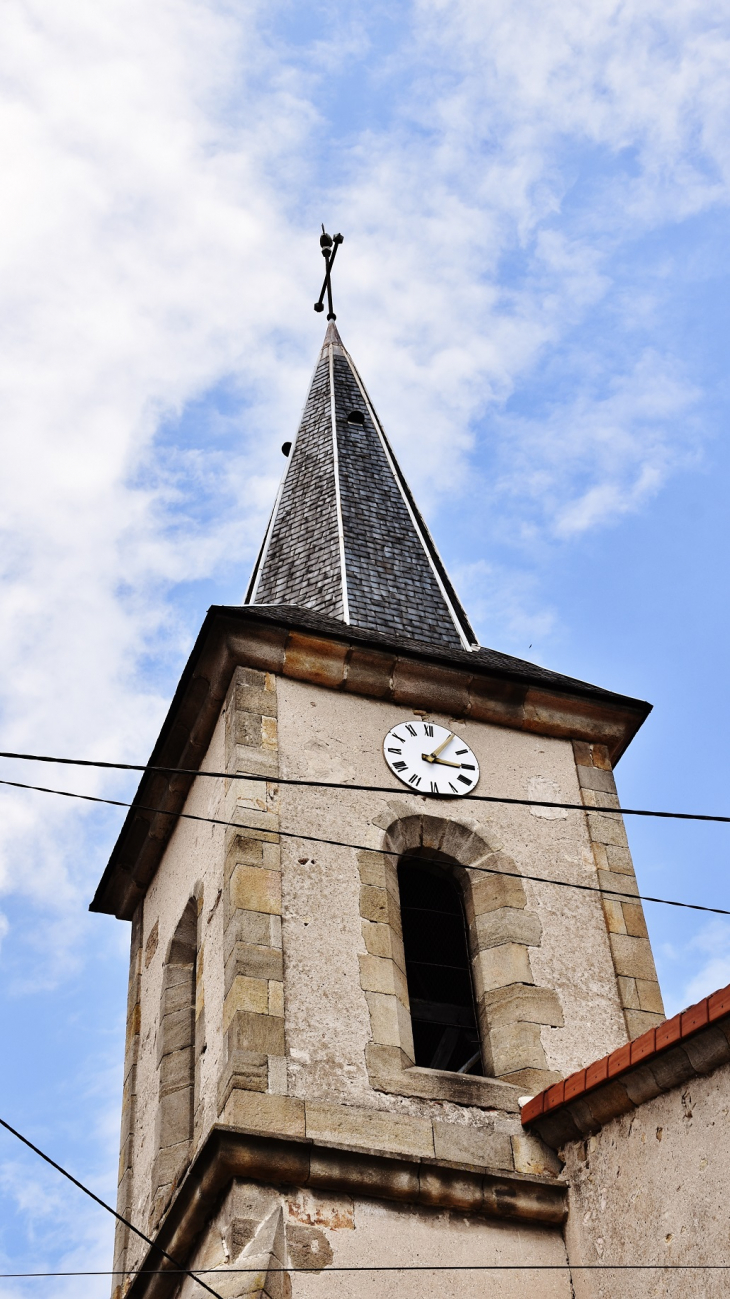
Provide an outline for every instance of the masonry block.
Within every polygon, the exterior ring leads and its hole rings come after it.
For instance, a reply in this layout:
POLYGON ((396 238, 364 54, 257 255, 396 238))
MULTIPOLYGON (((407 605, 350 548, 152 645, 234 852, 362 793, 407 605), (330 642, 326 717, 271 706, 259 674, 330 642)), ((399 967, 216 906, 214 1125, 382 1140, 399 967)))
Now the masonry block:
POLYGON ((606 899, 622 904, 624 898, 629 898, 638 895, 638 885, 635 876, 613 872, 598 870, 597 874, 599 886, 608 893, 618 894, 622 896, 606 899))
POLYGON ((621 874, 635 875, 632 859, 628 847, 623 847, 615 845, 605 845, 606 856, 609 870, 621 874))
POLYGON ((612 771, 577 764, 577 770, 579 783, 582 789, 587 789, 616 796, 616 786, 612 771))
POLYGON ((527 948, 520 944, 510 943, 481 951, 474 962, 475 973, 479 972, 479 982, 478 993, 517 983, 534 984, 527 948))
POLYGON ((259 1093, 234 1089, 226 1102, 222 1116, 222 1121, 235 1127, 286 1136, 303 1137, 305 1133, 304 1103, 291 1097, 259 1093))
POLYGON ((617 976, 617 982, 619 991, 619 995, 622 1007, 638 1010, 641 1008, 637 983, 635 979, 624 976, 617 976))
POLYGON ((649 1029, 658 1025, 664 1021, 664 1014, 624 1008, 624 1016, 629 1037, 632 1041, 643 1034, 649 1029))
POLYGON ((228 878, 237 865, 261 865, 263 860, 263 843, 260 838, 247 836, 237 833, 232 836, 232 840, 227 850, 226 857, 226 878, 228 878))
POLYGON ((464 1163, 493 1168, 510 1170, 514 1168, 512 1145, 508 1134, 488 1129, 478 1128, 472 1125, 451 1123, 435 1120, 433 1124, 434 1156, 453 1162, 464 1163))
POLYGON ((160 1005, 160 1012, 163 1017, 182 1011, 189 1010, 193 997, 193 965, 181 967, 168 966, 163 977, 163 987, 160 1005), (167 978, 167 970, 174 970, 182 976, 176 981, 167 978))
POLYGON ((484 994, 480 1003, 484 1010, 490 1026, 500 1027, 521 1021, 558 1027, 564 1027, 563 1011, 557 994, 554 989, 519 984, 493 990, 484 994))
POLYGON ((226 1031, 236 1013, 240 1011, 253 1012, 259 1015, 266 1015, 268 1011, 268 981, 238 975, 234 980, 224 1002, 223 1013, 223 1031, 226 1031))
POLYGON ((230 885, 231 902, 234 907, 256 912, 276 914, 281 914, 281 877, 279 872, 238 864, 232 873, 230 885))
POLYGON ((634 903, 621 902, 626 927, 626 931, 630 936, 648 938, 648 934, 643 909, 641 903, 632 904, 634 903))
POLYGON ((511 1024, 502 1024, 491 1029, 489 1048, 495 1077, 503 1077, 523 1069, 547 1069, 547 1062, 542 1044, 539 1025, 527 1022, 519 1022, 511 1024))
POLYGON ((386 1077, 392 1074, 399 1074, 404 1070, 412 1067, 414 1063, 413 1055, 409 1056, 401 1047, 395 1047, 369 1042, 366 1046, 366 1064, 370 1075, 386 1077))
POLYGON ((617 974, 638 979, 656 981, 656 972, 652 953, 649 941, 645 938, 610 933, 609 937, 615 968, 617 974))
POLYGON ((434 1155, 433 1130, 429 1120, 373 1109, 362 1109, 343 1105, 310 1103, 306 1102, 306 1136, 320 1142, 339 1142, 375 1149, 429 1157, 434 1155))
POLYGON ((187 1164, 189 1159, 190 1147, 189 1141, 186 1140, 160 1150, 155 1159, 153 1175, 153 1180, 156 1188, 169 1185, 176 1179, 187 1164))
POLYGON ((651 980, 637 980, 636 984, 639 1001, 639 1006, 641 1010, 664 1016, 663 1000, 658 982, 651 980))
POLYGON ((648 1066, 655 1077, 662 1090, 668 1090, 673 1087, 680 1086, 694 1076, 695 1070, 685 1050, 681 1047, 675 1047, 648 1061, 648 1066))
POLYGON ((407 983, 405 975, 401 969, 392 960, 379 958, 368 954, 359 956, 360 978, 361 987, 366 991, 390 994, 397 996, 405 1007, 409 1006, 407 983))
POLYGON ((237 942, 226 962, 225 969, 225 993, 227 994, 235 978, 242 976, 257 979, 283 979, 283 952, 270 946, 237 942))
POLYGON ((218 1114, 223 1110, 232 1091, 236 1088, 258 1092, 266 1092, 269 1088, 269 1069, 270 1059, 279 1057, 270 1057, 261 1052, 236 1050, 231 1052, 219 1078, 218 1089, 218 1114))
POLYGON ((519 876, 514 862, 500 854, 493 854, 475 863, 480 867, 497 867, 501 865, 514 874, 503 874, 499 871, 493 875, 489 874, 471 875, 471 899, 475 916, 506 907, 522 910, 526 905, 526 896, 523 882, 519 876))
POLYGON ((587 817, 591 838, 595 841, 603 844, 628 848, 628 844, 621 816, 609 814, 593 813, 587 810, 587 817))
POLYGON ((386 888, 386 863, 388 859, 385 854, 376 851, 364 850, 357 853, 358 870, 361 882, 365 886, 369 885, 378 888, 386 888))
POLYGON ((268 1011, 269 1015, 284 1018, 284 986, 283 982, 271 980, 268 984, 268 1011))
POLYGON ((371 886, 362 886, 360 890, 360 913, 363 918, 376 923, 383 923, 391 925, 398 935, 402 937, 400 914, 400 909, 391 892, 385 888, 375 888, 371 886))
POLYGON ((233 912, 225 930, 224 951, 224 960, 228 963, 238 942, 253 947, 269 947, 281 950, 281 933, 280 916, 272 914, 238 909, 233 912))
POLYGON ((410 1015, 397 996, 366 991, 365 995, 369 1006, 372 1037, 373 1041, 382 1045, 395 1047, 402 1046, 410 1055, 412 1052, 412 1028, 410 1015))
POLYGON ((473 931, 476 950, 479 951, 509 943, 516 943, 536 946, 540 944, 542 933, 542 925, 539 917, 535 912, 508 907, 503 907, 475 916, 473 931))
POLYGON ((511 1137, 514 1166, 515 1170, 527 1175, 558 1177, 562 1169, 562 1163, 555 1152, 535 1133, 525 1132, 511 1137))
POLYGON ((284 1023, 281 1017, 236 1010, 227 1033, 228 1053, 230 1059, 234 1051, 241 1050, 281 1056, 285 1054, 285 1046, 284 1023))
POLYGON ((164 1055, 159 1067, 159 1081, 160 1095, 162 1095, 190 1084, 194 1066, 193 1046, 164 1055))
POLYGON ((157 1059, 158 1065, 164 1056, 192 1045, 194 1037, 194 1017, 192 1005, 185 1009, 163 1016, 158 1032, 157 1047, 157 1059))
POLYGON ((273 674, 239 666, 234 673, 233 694, 228 706, 232 703, 234 711, 249 712, 273 717, 277 716, 277 701, 276 678, 273 674))
POLYGON ((401 969, 405 971, 405 956, 401 937, 394 931, 390 925, 374 923, 363 919, 362 924, 363 939, 368 953, 374 957, 393 959, 401 969))
POLYGON ((612 898, 608 898, 604 896, 601 900, 607 929, 609 933, 626 934, 627 930, 620 901, 612 898))
POLYGON ((501 1081, 512 1084, 523 1094, 535 1095, 561 1080, 561 1075, 555 1071, 547 1069, 524 1068, 501 1076, 501 1081))
POLYGON ((193 1109, 193 1086, 189 1085, 161 1097, 157 1106, 158 1138, 158 1147, 162 1149, 188 1139, 192 1133, 193 1109))

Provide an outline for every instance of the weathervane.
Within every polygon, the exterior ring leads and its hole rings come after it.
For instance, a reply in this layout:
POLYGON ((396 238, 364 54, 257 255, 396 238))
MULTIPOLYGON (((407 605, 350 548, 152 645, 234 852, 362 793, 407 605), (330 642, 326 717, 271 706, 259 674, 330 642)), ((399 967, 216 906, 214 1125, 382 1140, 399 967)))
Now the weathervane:
POLYGON ((324 297, 326 291, 328 303, 328 320, 335 320, 336 316, 333 309, 331 273, 338 247, 343 241, 343 235, 338 233, 332 238, 326 231, 322 223, 322 234, 320 238, 320 245, 326 268, 324 281, 319 299, 314 305, 314 311, 319 312, 324 311, 324 297))

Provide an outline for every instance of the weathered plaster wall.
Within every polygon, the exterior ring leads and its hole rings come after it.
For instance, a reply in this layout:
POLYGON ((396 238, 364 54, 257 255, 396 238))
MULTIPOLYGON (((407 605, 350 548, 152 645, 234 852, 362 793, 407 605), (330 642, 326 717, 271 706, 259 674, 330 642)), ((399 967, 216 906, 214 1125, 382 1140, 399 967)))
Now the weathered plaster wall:
MULTIPOLYGON (((498 1299, 524 1299, 537 1291, 544 1299, 572 1299, 564 1245, 559 1229, 479 1219, 462 1214, 300 1189, 284 1193, 275 1188, 236 1180, 198 1249, 191 1266, 217 1269, 206 1276, 209 1284, 227 1299, 250 1292, 255 1283, 252 1276, 236 1275, 235 1268, 256 1268, 265 1294, 280 1299, 319 1299, 345 1295, 354 1299, 481 1299, 487 1294, 498 1299), (456 1268, 472 1265, 518 1264, 520 1271, 442 1270, 450 1264, 456 1268), (383 1267, 406 1268, 435 1263, 441 1271, 366 1271, 375 1262, 383 1267), (556 1271, 529 1272, 529 1264, 554 1265, 556 1271), (313 1269, 309 1276, 293 1270, 283 1277, 278 1269, 288 1267, 313 1269), (342 1272, 335 1268, 365 1269, 342 1272)), ((194 1299, 200 1288, 187 1279, 178 1290, 179 1299, 194 1299)))
POLYGON ((607 1123, 597 1135, 565 1146, 566 1174, 570 1183, 570 1207, 566 1238, 571 1264, 661 1264, 657 1271, 573 1271, 576 1299, 651 1299, 658 1295, 670 1299, 717 1299, 728 1294, 730 1271, 671 1270, 671 1265, 730 1264, 730 1222, 727 1203, 727 1170, 730 1159, 730 1064, 641 1104, 635 1111, 607 1123))

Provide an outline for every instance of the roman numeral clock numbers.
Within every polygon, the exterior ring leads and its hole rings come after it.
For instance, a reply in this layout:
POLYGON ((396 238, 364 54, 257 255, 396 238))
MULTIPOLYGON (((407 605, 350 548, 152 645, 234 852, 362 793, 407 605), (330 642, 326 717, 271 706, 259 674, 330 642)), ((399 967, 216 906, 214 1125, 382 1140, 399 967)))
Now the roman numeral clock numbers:
POLYGON ((479 766, 476 757, 465 741, 448 729, 433 722, 407 722, 391 729, 384 739, 383 750, 385 760, 392 773, 413 791, 426 796, 461 797, 473 790, 479 779, 479 766))

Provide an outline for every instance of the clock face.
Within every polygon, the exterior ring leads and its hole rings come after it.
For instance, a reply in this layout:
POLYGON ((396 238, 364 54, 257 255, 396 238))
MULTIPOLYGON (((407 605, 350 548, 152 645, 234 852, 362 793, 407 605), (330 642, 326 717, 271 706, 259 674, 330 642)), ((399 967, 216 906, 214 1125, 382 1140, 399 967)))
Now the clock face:
POLYGON ((479 778, 478 761, 468 745, 453 732, 439 725, 421 720, 401 723, 390 730, 384 740, 384 757, 390 769, 402 782, 421 794, 464 796, 475 787, 479 778))

